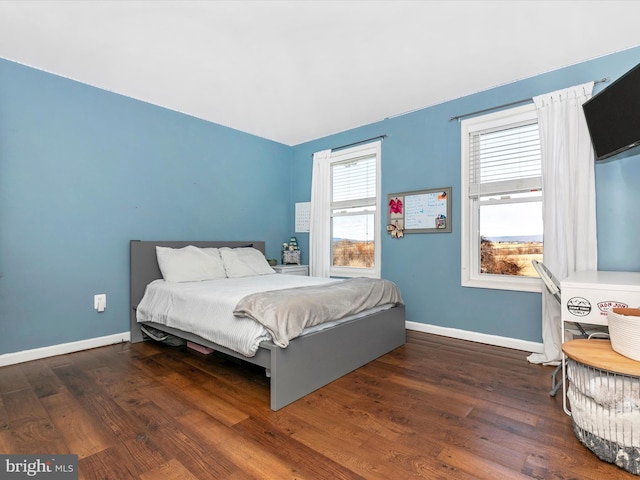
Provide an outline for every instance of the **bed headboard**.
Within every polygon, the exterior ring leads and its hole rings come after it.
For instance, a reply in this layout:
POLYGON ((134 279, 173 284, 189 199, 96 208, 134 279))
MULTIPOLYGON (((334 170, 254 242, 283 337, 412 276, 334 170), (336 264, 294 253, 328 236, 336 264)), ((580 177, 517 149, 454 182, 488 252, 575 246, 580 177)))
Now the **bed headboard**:
POLYGON ((190 245, 202 248, 212 248, 229 247, 234 248, 251 246, 265 254, 265 241, 150 241, 130 240, 130 342, 135 343, 143 340, 142 334, 136 320, 135 308, 143 297, 147 285, 151 282, 162 277, 157 261, 155 246, 174 248, 180 248, 190 245))

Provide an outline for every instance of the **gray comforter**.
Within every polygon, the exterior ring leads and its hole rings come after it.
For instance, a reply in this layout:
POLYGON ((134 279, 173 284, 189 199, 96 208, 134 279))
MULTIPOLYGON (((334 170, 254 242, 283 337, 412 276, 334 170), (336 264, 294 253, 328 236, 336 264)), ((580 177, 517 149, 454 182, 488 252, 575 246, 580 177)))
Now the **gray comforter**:
POLYGON ((397 305, 403 303, 399 289, 394 283, 384 279, 354 278, 323 285, 292 288, 250 294, 240 300, 234 310, 234 315, 253 318, 264 326, 272 336, 275 344, 281 347, 286 347, 290 340, 300 335, 305 328, 357 314, 368 309, 387 304, 397 305))

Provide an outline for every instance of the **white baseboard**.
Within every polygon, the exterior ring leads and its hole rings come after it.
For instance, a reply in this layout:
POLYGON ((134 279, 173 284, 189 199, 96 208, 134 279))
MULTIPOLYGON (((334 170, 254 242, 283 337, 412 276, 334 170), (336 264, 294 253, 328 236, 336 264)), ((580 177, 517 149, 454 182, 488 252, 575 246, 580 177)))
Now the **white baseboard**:
MULTIPOLYGON (((121 333, 74 342, 18 352, 0 355, 0 367, 49 357, 130 341, 130 332, 121 333)), ((480 343, 536 353, 543 353, 543 344, 539 343, 469 331, 415 322, 406 321, 406 329, 480 343)))
POLYGON ((129 341, 130 339, 130 332, 125 332, 116 334, 68 343, 56 345, 18 352, 5 354, 0 355, 0 367, 65 354, 129 341))
POLYGON ((469 331, 415 322, 406 321, 406 329, 427 333, 481 343, 496 346, 505 347, 535 353, 543 353, 543 344, 529 341, 469 331))

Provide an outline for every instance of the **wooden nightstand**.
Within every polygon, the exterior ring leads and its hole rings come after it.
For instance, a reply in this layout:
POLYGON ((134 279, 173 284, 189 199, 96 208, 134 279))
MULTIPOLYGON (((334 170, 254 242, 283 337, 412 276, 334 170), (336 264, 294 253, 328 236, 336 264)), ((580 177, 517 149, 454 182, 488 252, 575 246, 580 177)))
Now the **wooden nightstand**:
POLYGON ((305 276, 309 276, 309 269, 308 265, 289 264, 287 265, 277 265, 271 267, 279 274, 284 274, 305 276))

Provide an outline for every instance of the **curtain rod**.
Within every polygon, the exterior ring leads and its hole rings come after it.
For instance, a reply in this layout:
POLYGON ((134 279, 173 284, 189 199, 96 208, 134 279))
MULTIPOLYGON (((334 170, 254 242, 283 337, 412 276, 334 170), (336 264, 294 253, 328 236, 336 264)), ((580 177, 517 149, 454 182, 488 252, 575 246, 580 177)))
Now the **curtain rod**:
POLYGON ((342 149, 360 144, 379 139, 383 139, 387 137, 389 135, 385 134, 384 134, 376 136, 366 139, 348 144, 336 147, 331 148, 331 151, 334 151, 342 149))
MULTIPOLYGON (((449 118, 449 121, 458 120, 462 118, 502 108, 516 105, 524 103, 530 102, 534 99, 531 97, 512 102, 471 112, 455 116, 449 118)), ((609 78, 602 78, 602 79, 594 81, 594 84, 608 82, 609 78)))
MULTIPOLYGON (((333 151, 339 150, 364 143, 375 140, 387 138, 388 136, 387 134, 383 134, 377 136, 351 143, 336 147, 334 147, 329 150, 333 151)), ((310 155, 313 157, 313 154, 310 155)))

